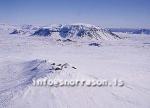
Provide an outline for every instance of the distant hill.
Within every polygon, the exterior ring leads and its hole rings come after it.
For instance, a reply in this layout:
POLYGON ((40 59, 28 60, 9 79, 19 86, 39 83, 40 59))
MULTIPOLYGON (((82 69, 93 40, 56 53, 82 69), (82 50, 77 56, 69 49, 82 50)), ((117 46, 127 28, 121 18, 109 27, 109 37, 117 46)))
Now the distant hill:
POLYGON ((138 29, 124 28, 110 28, 108 29, 112 32, 119 32, 123 33, 136 34, 145 34, 150 35, 150 29, 138 29))

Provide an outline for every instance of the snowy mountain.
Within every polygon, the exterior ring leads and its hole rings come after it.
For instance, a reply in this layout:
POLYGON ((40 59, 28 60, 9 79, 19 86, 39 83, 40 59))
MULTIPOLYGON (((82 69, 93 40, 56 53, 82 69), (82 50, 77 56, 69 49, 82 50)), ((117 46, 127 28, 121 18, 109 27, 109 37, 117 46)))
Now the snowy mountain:
POLYGON ((18 28, 18 26, 16 25, 4 24, 0 24, 0 30, 3 31, 11 32, 13 30, 18 28))
POLYGON ((39 29, 38 25, 37 27, 32 25, 17 25, 16 28, 11 29, 10 34, 15 34, 26 35, 30 35, 34 33, 35 31, 39 29))
POLYGON ((102 40, 113 39, 117 39, 115 38, 120 39, 118 38, 120 37, 115 34, 105 29, 102 29, 98 27, 91 25, 81 24, 83 25, 79 24, 81 25, 77 24, 72 24, 74 25, 61 25, 57 27, 50 27, 40 28, 39 30, 35 31, 36 32, 32 35, 41 36, 51 36, 56 33, 59 33, 59 36, 62 38, 83 38, 85 37, 91 39, 102 40))
POLYGON ((133 34, 146 34, 150 35, 150 29, 138 29, 140 30, 136 30, 131 33, 133 34))
POLYGON ((35 27, 37 26, 27 25, 17 26, 17 27, 11 30, 10 34, 15 34, 36 36, 48 36, 59 39, 69 39, 67 38, 74 39, 80 39, 85 38, 89 40, 93 39, 96 40, 108 40, 115 39, 119 39, 121 38, 117 35, 111 32, 110 30, 104 29, 101 28, 93 25, 87 24, 76 24, 64 25, 58 24, 60 25, 55 25, 41 26, 35 27))

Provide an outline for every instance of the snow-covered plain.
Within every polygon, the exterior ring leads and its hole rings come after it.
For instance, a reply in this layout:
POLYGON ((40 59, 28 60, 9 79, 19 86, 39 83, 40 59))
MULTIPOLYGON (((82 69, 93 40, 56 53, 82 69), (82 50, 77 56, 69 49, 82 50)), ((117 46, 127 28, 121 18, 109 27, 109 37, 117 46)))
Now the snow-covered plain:
POLYGON ((150 108, 150 36, 148 35, 119 34, 118 35, 123 39, 115 40, 95 41, 100 43, 100 47, 94 46, 89 46, 90 42, 86 41, 74 42, 59 42, 48 37, 24 36, 19 34, 13 35, 9 34, 8 30, 0 29, 0 108, 150 108), (57 78, 62 79, 101 79, 112 80, 117 78, 122 80, 126 83, 124 87, 56 87, 36 87, 31 84, 33 78, 39 78, 47 75, 53 79, 57 78), (68 63, 69 67, 63 70, 59 71, 53 70, 49 71, 52 67, 51 63, 61 64, 68 63), (77 69, 70 68, 74 65, 77 69), (37 71, 33 70, 38 67, 37 71))

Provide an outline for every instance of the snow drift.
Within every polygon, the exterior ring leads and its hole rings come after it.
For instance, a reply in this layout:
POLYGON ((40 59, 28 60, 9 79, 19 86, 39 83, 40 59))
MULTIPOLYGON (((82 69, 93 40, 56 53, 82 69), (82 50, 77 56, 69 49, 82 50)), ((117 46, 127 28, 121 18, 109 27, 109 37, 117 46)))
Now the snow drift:
POLYGON ((8 61, 4 61, 6 62, 1 64, 5 64, 0 66, 0 71, 2 72, 0 78, 4 80, 0 80, 0 108, 4 108, 9 106, 10 105, 11 105, 10 101, 12 101, 18 97, 18 96, 23 95, 27 92, 28 89, 32 87, 33 79, 39 79, 45 77, 50 77, 51 79, 55 78, 55 76, 65 69, 71 69, 71 71, 77 68, 73 67, 71 67, 68 63, 60 64, 53 63, 48 61, 49 60, 45 60, 35 59, 37 60, 33 60, 24 62, 15 62, 15 63, 10 61, 9 63, 5 63, 8 61), (1 71, 2 70, 4 71, 1 71))

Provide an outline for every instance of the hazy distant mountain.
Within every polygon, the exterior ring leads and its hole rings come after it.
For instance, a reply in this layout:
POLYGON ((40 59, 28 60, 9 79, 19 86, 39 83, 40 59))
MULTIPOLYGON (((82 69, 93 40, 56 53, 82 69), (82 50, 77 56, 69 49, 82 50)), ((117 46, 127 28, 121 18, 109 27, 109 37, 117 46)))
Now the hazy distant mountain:
POLYGON ((124 33, 137 34, 145 34, 149 35, 150 33, 150 29, 138 29, 124 28, 110 28, 108 29, 112 32, 120 32, 124 33))

